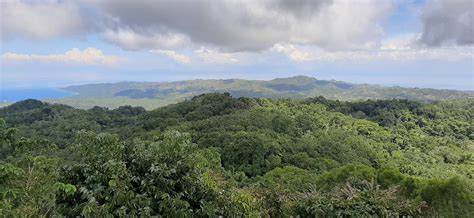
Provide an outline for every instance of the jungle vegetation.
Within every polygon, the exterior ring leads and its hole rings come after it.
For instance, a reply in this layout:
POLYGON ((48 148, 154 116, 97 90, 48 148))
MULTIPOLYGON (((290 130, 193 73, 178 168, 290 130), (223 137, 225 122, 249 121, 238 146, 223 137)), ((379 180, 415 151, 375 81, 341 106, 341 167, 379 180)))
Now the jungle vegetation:
POLYGON ((412 100, 369 100, 349 102, 328 99, 321 97, 297 99, 275 99, 244 97, 233 97, 228 93, 212 93, 197 96, 185 101, 148 111, 141 107, 123 106, 113 109, 97 106, 86 110, 60 104, 53 104, 30 99, 0 109, 0 216, 12 217, 21 216, 227 216, 242 217, 281 216, 324 217, 381 216, 474 217, 474 100, 469 98, 426 103, 412 100))

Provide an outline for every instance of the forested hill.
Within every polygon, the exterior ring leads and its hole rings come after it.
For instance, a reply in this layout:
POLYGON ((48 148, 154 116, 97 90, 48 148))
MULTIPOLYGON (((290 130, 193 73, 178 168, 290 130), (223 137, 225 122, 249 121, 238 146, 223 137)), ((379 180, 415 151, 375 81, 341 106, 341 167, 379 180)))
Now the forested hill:
POLYGON ((27 100, 0 109, 0 216, 12 217, 33 216, 162 216, 179 217, 193 216, 258 217, 280 217, 299 216, 304 217, 369 216, 386 217, 401 216, 420 217, 474 217, 474 100, 470 99, 426 103, 408 100, 372 100, 356 102, 335 101, 320 97, 297 100, 293 99, 278 100, 245 97, 235 98, 227 93, 215 94, 200 95, 179 103, 148 111, 141 107, 122 106, 112 110, 100 107, 83 110, 64 105, 27 100))
POLYGON ((376 85, 354 84, 331 80, 321 80, 304 76, 296 76, 298 77, 282 78, 268 81, 235 79, 217 80, 195 80, 175 82, 127 82, 108 84, 92 84, 66 87, 65 89, 78 94, 64 99, 54 100, 51 102, 64 103, 79 108, 90 108, 96 105, 114 108, 124 104, 139 106, 151 109, 182 101, 196 95, 212 92, 227 92, 237 97, 242 96, 277 99, 286 98, 301 99, 309 97, 323 96, 328 99, 349 100, 384 99, 409 99, 425 101, 456 99, 474 96, 473 92, 466 92, 450 90, 422 89, 417 88, 385 87, 376 85))

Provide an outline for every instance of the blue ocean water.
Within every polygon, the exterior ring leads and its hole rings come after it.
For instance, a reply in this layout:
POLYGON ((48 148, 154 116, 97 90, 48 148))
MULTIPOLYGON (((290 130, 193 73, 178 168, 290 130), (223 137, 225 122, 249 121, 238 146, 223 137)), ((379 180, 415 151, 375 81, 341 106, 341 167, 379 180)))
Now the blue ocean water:
POLYGON ((9 88, 5 89, 0 89, 0 102, 14 102, 23 100, 28 99, 36 99, 41 100, 57 98, 61 98, 69 96, 76 94, 75 93, 60 89, 56 88, 9 88))

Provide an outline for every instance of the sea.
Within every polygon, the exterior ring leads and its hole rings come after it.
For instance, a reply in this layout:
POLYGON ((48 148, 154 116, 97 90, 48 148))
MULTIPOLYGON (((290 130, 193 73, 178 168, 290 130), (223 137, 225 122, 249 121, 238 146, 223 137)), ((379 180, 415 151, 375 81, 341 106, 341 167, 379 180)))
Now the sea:
POLYGON ((64 90, 57 88, 0 88, 0 102, 15 102, 27 99, 35 99, 40 100, 61 98, 74 95, 75 93, 64 90))

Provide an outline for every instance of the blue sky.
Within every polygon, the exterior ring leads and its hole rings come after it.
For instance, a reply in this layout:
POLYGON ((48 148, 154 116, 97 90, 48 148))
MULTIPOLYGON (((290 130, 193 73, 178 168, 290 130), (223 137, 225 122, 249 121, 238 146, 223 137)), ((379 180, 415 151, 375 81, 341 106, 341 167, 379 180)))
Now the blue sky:
POLYGON ((474 90, 473 41, 473 6, 471 0, 454 0, 450 1, 432 0, 421 1, 409 0, 331 0, 311 1, 305 0, 289 1, 273 0, 236 2, 203 0, 191 1, 127 1, 123 0, 35 1, 1 1, 1 54, 1 87, 58 87, 75 84, 128 81, 167 81, 205 78, 229 78, 268 79, 298 75, 307 75, 322 79, 332 79, 361 83, 470 90, 474 90))

